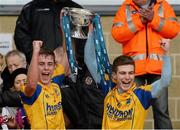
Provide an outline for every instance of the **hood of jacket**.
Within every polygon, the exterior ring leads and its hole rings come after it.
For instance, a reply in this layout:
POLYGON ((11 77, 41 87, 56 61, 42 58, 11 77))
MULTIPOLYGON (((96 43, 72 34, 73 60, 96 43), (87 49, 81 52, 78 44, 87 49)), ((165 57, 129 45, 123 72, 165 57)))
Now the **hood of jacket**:
MULTIPOLYGON (((150 6, 153 2, 154 4, 159 3, 165 0, 151 0, 150 4, 150 6)), ((132 4, 133 2, 133 0, 126 0, 122 3, 127 4, 132 4)))

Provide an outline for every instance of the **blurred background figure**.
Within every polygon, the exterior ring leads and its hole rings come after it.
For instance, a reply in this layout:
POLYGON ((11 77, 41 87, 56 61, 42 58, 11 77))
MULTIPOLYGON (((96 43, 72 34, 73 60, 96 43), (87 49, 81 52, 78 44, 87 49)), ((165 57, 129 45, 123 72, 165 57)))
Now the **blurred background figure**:
MULTIPOLYGON (((7 106, 2 108, 2 116, 4 116, 8 117, 8 121, 4 123, 1 125, 3 129, 15 129, 20 128, 29 129, 30 127, 28 123, 26 115, 24 109, 21 107, 9 107, 7 106)), ((20 91, 21 86, 25 84, 26 84, 27 78, 27 69, 23 68, 19 68, 17 69, 11 73, 10 78, 10 85, 12 86, 11 91, 14 92, 15 92, 15 91, 19 93, 20 91)))
POLYGON ((49 49, 54 51, 57 47, 62 46, 63 40, 63 36, 62 31, 60 25, 60 13, 63 7, 71 7, 82 8, 80 5, 70 0, 32 0, 32 1, 26 4, 23 8, 17 20, 15 29, 15 33, 14 37, 16 48, 20 51, 24 53, 25 53, 27 60, 28 64, 30 63, 32 55, 32 41, 35 40, 42 40, 44 44, 43 43, 43 48, 49 49))
POLYGON ((4 62, 4 57, 0 52, 0 93, 2 91, 3 81, 1 77, 1 74, 3 70, 4 62))
POLYGON ((19 68, 26 68, 26 58, 24 54, 23 53, 16 50, 11 50, 13 51, 8 52, 5 57, 6 67, 3 71, 1 76, 3 80, 2 94, 1 92, 0 95, 0 106, 4 107, 7 106, 12 107, 16 107, 21 106, 21 101, 17 92, 13 92, 9 90, 13 87, 10 84, 10 74, 15 70, 19 68))

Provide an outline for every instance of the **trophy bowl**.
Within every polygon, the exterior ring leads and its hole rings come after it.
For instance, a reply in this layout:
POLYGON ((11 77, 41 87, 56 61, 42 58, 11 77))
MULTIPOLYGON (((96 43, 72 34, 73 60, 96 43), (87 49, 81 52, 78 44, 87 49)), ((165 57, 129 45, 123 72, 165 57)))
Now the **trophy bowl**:
POLYGON ((93 19, 94 14, 88 10, 86 9, 74 8, 70 8, 69 11, 70 19, 74 25, 79 26, 87 26, 90 24, 92 17, 93 19))
POLYGON ((73 38, 86 39, 87 39, 87 32, 86 34, 83 30, 84 26, 85 28, 89 28, 88 27, 92 20, 95 15, 95 13, 90 11, 90 10, 79 8, 74 8, 64 7, 63 10, 66 10, 67 13, 65 13, 69 16, 71 25, 71 35, 73 38))

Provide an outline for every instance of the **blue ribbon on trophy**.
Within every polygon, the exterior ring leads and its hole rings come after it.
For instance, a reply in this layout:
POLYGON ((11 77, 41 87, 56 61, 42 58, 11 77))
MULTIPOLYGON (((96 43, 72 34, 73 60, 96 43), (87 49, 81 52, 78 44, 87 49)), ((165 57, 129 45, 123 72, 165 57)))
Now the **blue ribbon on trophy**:
POLYGON ((76 62, 76 58, 75 58, 72 46, 72 41, 71 37, 86 39, 87 39, 84 50, 84 61, 86 65, 94 80, 102 90, 104 94, 106 94, 111 90, 112 84, 112 71, 107 52, 101 24, 99 15, 88 10, 84 9, 74 8, 70 8, 66 7, 62 9, 61 16, 61 22, 62 20, 61 26, 62 26, 65 37, 66 46, 69 63, 71 70, 72 75, 75 77, 73 79, 75 83, 77 81, 75 81, 77 74, 78 76, 78 63, 76 62), (88 25, 92 24, 93 28, 89 29, 88 36, 86 36, 83 32, 81 27, 86 26, 90 26, 88 25), (71 22, 75 25, 75 29, 71 30, 71 22))

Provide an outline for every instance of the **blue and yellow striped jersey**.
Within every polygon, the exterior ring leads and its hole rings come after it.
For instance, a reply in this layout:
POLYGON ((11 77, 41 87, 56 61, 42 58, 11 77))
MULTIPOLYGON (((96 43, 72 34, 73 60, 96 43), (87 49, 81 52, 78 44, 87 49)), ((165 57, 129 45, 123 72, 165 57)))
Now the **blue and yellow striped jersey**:
POLYGON ((57 64, 52 76, 52 82, 53 82, 59 85, 60 86, 61 86, 63 82, 65 77, 65 73, 64 68, 61 64, 57 64))
POLYGON ((102 125, 103 130, 104 129, 143 129, 145 119, 147 114, 147 110, 151 104, 152 95, 151 94, 151 87, 150 85, 146 86, 136 87, 135 83, 132 88, 126 92, 120 94, 117 88, 118 87, 114 87, 108 94, 105 99, 104 104, 103 127, 102 125))
POLYGON ((22 86, 20 95, 23 102, 24 110, 25 108, 26 113, 31 125, 31 129, 65 129, 65 125, 64 121, 62 103, 62 97, 60 88, 59 88, 62 83, 64 79, 64 69, 62 65, 57 65, 53 75, 52 81, 50 86, 46 86, 40 83, 37 85, 35 93, 30 97, 26 97, 24 93, 25 87, 26 86, 22 86))
POLYGON ((23 102, 24 108, 26 112, 31 125, 31 128, 34 129, 56 129, 54 128, 64 129, 65 127, 63 114, 61 92, 58 85, 54 83, 50 83, 52 84, 48 87, 41 84, 38 84, 35 92, 32 97, 26 97, 23 93, 22 91, 21 96, 23 102))

